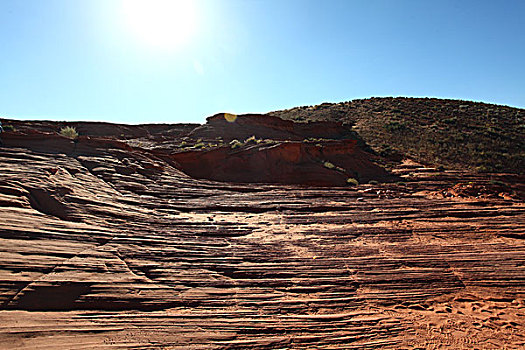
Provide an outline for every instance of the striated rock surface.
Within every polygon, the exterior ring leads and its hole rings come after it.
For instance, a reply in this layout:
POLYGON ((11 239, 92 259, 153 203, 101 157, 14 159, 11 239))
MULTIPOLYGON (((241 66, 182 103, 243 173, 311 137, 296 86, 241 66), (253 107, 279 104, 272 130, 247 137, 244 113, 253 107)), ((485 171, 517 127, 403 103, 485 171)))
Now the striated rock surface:
POLYGON ((219 181, 226 181, 250 183, 276 183, 321 186, 346 186, 349 178, 366 183, 371 180, 377 180, 386 181, 394 179, 386 170, 370 161, 371 155, 360 150, 356 145, 356 140, 344 140, 342 141, 330 141, 319 144, 296 142, 287 142, 272 144, 253 145, 247 148, 233 149, 229 146, 222 147, 206 151, 191 151, 176 153, 172 157, 180 166, 183 171, 193 177, 209 179, 219 181))
MULTIPOLYGON (((185 156, 188 164, 196 151, 174 146, 191 142, 192 128, 167 125, 146 130, 141 126, 112 126, 110 130, 129 130, 125 135, 100 136, 86 130, 76 142, 55 134, 60 125, 10 121, 19 131, 1 134, 5 146, 0 148, 0 348, 101 349, 111 348, 230 349, 359 349, 440 348, 519 349, 525 347, 525 215, 523 175, 478 175, 457 171, 442 171, 407 162, 392 170, 403 182, 353 186, 311 186, 222 182, 193 178, 179 168, 185 156)), ((267 152, 281 152, 281 158, 321 151, 315 143, 280 142, 270 145, 255 144, 241 147, 241 157, 260 157, 267 152)), ((202 159, 219 159, 217 154, 233 152, 219 146, 199 150, 202 159)), ((319 142, 324 149, 343 141, 350 151, 356 142, 336 140, 319 142)))
POLYGON ((249 183, 274 183, 316 186, 346 186, 349 179, 366 183, 371 180, 391 181, 396 178, 372 161, 379 158, 363 150, 366 146, 357 135, 341 123, 331 122, 297 123, 266 115, 235 115, 221 113, 207 119, 207 123, 191 131, 188 136, 200 140, 198 149, 194 148, 175 153, 171 156, 183 171, 193 177, 213 180, 249 183), (219 143, 207 143, 210 147, 202 149, 210 139, 219 143))

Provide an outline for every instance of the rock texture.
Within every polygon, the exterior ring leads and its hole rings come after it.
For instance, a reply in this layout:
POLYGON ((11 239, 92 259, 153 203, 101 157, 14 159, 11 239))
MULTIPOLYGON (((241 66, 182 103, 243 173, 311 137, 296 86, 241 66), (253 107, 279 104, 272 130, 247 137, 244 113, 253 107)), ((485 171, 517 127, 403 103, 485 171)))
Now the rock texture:
MULTIPOLYGON (((0 348, 101 349, 111 348, 228 349, 339 349, 410 348, 519 349, 525 347, 525 214, 523 176, 507 174, 479 175, 457 171, 441 171, 405 161, 393 171, 403 182, 353 186, 307 187, 299 185, 234 183, 195 179, 180 170, 174 144, 191 143, 192 127, 166 125, 162 127, 114 126, 107 130, 129 130, 118 135, 95 135, 98 127, 73 141, 55 134, 60 125, 11 121, 18 131, 1 134, 5 147, 0 147, 0 348)), ((89 130, 89 123, 77 125, 77 130, 89 130)), ((202 152, 222 152, 218 146, 202 152)), ((281 147, 296 147, 294 143, 280 143, 281 147)))
POLYGON ((180 166, 181 170, 193 177, 222 181, 227 181, 249 183, 272 183, 295 184, 317 186, 343 186, 348 185, 348 179, 354 179, 366 183, 372 180, 388 181, 395 179, 387 171, 370 161, 371 155, 360 150, 356 145, 356 140, 345 140, 341 141, 330 141, 317 144, 298 142, 287 142, 272 144, 253 145, 246 148, 233 149, 229 146, 222 147, 207 151, 193 151, 181 152, 171 156, 180 166))
POLYGON ((188 150, 171 154, 171 158, 178 163, 180 169, 194 178, 202 178, 211 180, 250 183, 274 183, 319 186, 341 186, 348 185, 348 178, 367 183, 371 180, 391 181, 396 178, 372 161, 378 157, 364 151, 362 142, 357 135, 340 123, 330 122, 296 123, 265 115, 234 115, 221 113, 209 118, 206 124, 191 131, 188 135, 201 141, 203 147, 206 142, 218 140, 219 143, 208 143, 209 147, 188 150), (223 141, 231 141, 224 146, 223 141))

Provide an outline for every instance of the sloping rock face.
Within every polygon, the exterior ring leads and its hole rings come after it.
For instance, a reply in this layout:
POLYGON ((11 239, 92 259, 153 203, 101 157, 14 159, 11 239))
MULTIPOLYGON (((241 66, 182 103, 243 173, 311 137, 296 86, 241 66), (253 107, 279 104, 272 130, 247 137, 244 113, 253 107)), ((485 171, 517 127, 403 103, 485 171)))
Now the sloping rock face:
MULTIPOLYGON (((232 183, 195 179, 179 170, 171 152, 154 147, 156 133, 149 130, 141 148, 134 139, 85 135, 75 142, 37 128, 33 132, 3 133, 0 152, 0 347, 22 349, 46 348, 59 349, 153 348, 188 349, 355 349, 444 348, 517 349, 525 347, 525 210, 523 186, 524 178, 517 175, 474 175, 466 172, 440 171, 405 162, 394 171, 404 182, 350 187, 314 187, 232 183)), ((182 131, 172 137, 182 139, 187 134, 182 131)), ((161 136, 157 141, 168 147, 161 136)))
POLYGON ((343 140, 316 144, 297 142, 288 142, 266 145, 256 145, 241 149, 232 149, 228 146, 206 151, 192 151, 173 154, 173 158, 180 166, 183 171, 193 177, 222 181, 253 183, 272 183, 295 184, 315 186, 346 186, 349 178, 366 183, 371 180, 387 181, 394 179, 387 171, 369 160, 371 155, 358 149, 355 140, 343 140))
POLYGON ((384 169, 371 161, 377 157, 361 149, 362 142, 355 133, 340 123, 332 122, 295 123, 266 115, 234 115, 221 113, 209 118, 206 124, 191 131, 188 136, 194 139, 209 140, 234 141, 224 146, 175 153, 171 156, 180 166, 181 170, 193 177, 221 181, 252 183, 273 183, 324 186, 341 186, 348 185, 348 178, 366 183, 371 180, 384 181, 396 179, 384 169), (251 140, 252 142, 241 143, 237 140, 251 140))

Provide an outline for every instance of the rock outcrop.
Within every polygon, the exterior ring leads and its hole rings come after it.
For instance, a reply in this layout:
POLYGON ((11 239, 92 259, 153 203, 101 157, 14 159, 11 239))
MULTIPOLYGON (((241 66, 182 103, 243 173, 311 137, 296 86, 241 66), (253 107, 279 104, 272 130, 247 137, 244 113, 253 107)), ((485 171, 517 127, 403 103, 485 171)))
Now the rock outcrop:
POLYGON ((296 123, 265 115, 234 115, 221 113, 207 119, 207 123, 191 131, 188 136, 202 141, 219 140, 220 143, 206 149, 192 149, 172 154, 172 158, 179 164, 181 170, 193 177, 221 181, 252 183, 269 183, 292 184, 315 186, 346 186, 350 178, 365 184, 371 180, 382 181, 391 181, 396 179, 383 168, 371 161, 379 157, 365 151, 360 147, 364 144, 355 133, 340 123, 332 122, 296 123))
POLYGON ((229 146, 222 147, 206 151, 191 151, 172 154, 173 159, 178 163, 183 171, 193 177, 221 181, 252 183, 272 183, 293 184, 315 186, 343 186, 348 185, 348 179, 355 179, 361 182, 367 183, 371 180, 389 181, 395 178, 384 169, 370 161, 371 155, 360 150, 356 145, 356 140, 345 140, 341 141, 326 141, 321 144, 298 142, 288 142, 252 145, 245 147, 233 149, 229 146))
POLYGON ((219 113, 215 115, 207 118, 207 123, 194 129, 189 135, 198 138, 214 138, 219 136, 228 141, 235 139, 243 140, 252 136, 262 139, 301 141, 308 138, 343 139, 357 136, 349 128, 338 122, 330 121, 325 121, 305 123, 299 123, 268 115, 256 114, 235 115, 227 113, 219 113))
MULTIPOLYGON (((0 347, 21 349, 48 348, 89 349, 124 348, 219 349, 296 349, 451 348, 516 349, 525 347, 525 214, 523 176, 498 174, 482 175, 456 171, 443 171, 405 162, 392 170, 403 182, 321 187, 273 184, 219 182, 191 177, 193 166, 198 172, 197 154, 180 146, 184 142, 194 148, 188 128, 167 125, 147 130, 140 126, 114 126, 115 130, 129 129, 127 136, 82 134, 76 142, 55 134, 59 128, 49 121, 45 130, 32 123, 11 121, 19 131, 1 134, 5 146, 0 148, 0 347)), ((297 166, 301 158, 327 151, 332 163, 346 170, 369 166, 369 161, 357 164, 365 156, 353 140, 334 137, 333 141, 320 141, 322 147, 297 139, 267 145, 254 143, 235 150, 212 146, 198 155, 215 166, 226 168, 229 160, 237 170, 244 158, 256 157, 286 160, 297 166), (237 153, 240 160, 231 160, 237 153)), ((306 165, 306 169, 319 171, 313 182, 317 185, 320 178, 334 179, 336 174, 306 165)))

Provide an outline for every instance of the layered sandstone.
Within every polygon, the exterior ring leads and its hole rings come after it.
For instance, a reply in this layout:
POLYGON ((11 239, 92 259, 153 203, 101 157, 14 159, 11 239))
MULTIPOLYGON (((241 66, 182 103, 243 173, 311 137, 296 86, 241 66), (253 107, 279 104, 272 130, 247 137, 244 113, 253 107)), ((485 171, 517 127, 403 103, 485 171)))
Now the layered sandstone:
MULTIPOLYGON (((139 134, 140 126, 115 126, 119 131, 129 127, 129 137, 83 134, 76 142, 58 135, 51 122, 45 130, 20 121, 17 132, 1 134, 5 146, 0 148, 0 348, 72 348, 273 349, 453 348, 516 349, 525 347, 525 212, 522 175, 477 175, 465 172, 440 170, 406 162, 393 171, 403 182, 353 186, 315 186, 251 183, 197 179, 180 167, 182 157, 229 161, 236 151, 211 146, 209 150, 186 150, 175 147, 184 139, 191 144, 190 129, 167 126, 139 134)), ((319 141, 323 148, 294 140, 267 145, 240 146, 239 157, 263 157, 264 152, 282 152, 270 159, 289 159, 292 164, 309 152, 315 153, 338 144, 329 153, 336 158, 338 149, 351 160, 356 142, 333 137, 333 141, 319 141)), ((343 158, 333 159, 333 163, 345 168, 343 158)), ((316 179, 333 176, 326 171, 316 179)))

